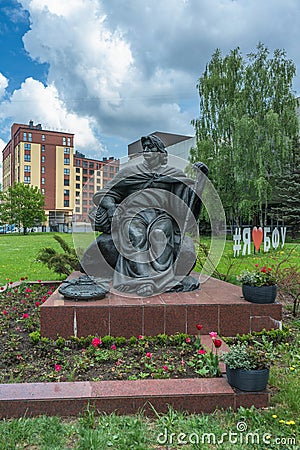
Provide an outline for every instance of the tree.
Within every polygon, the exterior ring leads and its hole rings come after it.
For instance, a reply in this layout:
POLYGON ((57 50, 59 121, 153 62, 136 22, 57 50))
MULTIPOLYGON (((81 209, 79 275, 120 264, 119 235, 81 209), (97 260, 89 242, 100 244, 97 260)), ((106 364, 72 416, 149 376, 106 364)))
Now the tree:
POLYGON ((46 220, 44 209, 44 197, 41 193, 38 188, 22 183, 15 183, 13 187, 9 187, 7 191, 3 192, 0 192, 0 215, 2 223, 15 224, 19 227, 23 227, 24 236, 27 232, 27 229, 37 225, 46 220))
POLYGON ((278 177, 274 194, 276 205, 273 209, 272 207, 273 217, 278 220, 283 220, 285 225, 288 225, 292 238, 296 238, 300 231, 300 157, 300 144, 298 140, 295 144, 293 163, 289 172, 282 176, 278 177))
POLYGON ((200 98, 200 117, 192 121, 196 131, 197 147, 191 150, 190 163, 201 160, 208 165, 211 179, 221 198, 228 221, 238 224, 241 218, 252 221, 257 213, 259 225, 264 225, 269 203, 272 198, 276 176, 289 169, 292 157, 292 145, 298 134, 299 125, 296 110, 296 99, 292 91, 292 80, 295 75, 295 67, 291 60, 286 59, 285 50, 275 50, 271 59, 268 50, 261 42, 257 47, 257 52, 247 55, 248 59, 243 59, 238 46, 223 59, 219 48, 215 51, 197 85, 200 98))

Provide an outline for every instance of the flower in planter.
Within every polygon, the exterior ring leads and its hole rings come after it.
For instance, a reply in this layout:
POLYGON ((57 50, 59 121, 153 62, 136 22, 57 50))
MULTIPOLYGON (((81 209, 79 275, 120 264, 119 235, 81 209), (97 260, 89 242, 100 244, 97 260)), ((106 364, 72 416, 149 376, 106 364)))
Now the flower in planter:
POLYGON ((264 266, 261 267, 257 264, 255 264, 253 271, 245 270, 236 278, 243 284, 253 286, 271 286, 277 284, 277 279, 274 273, 270 267, 264 266))

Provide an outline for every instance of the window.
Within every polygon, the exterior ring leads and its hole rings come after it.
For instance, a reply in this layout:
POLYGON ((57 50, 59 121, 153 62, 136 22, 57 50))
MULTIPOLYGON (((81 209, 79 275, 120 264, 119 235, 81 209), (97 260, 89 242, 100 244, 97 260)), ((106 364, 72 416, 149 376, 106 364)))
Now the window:
POLYGON ((92 175, 94 174, 94 170, 89 170, 89 174, 92 175))
POLYGON ((24 183, 29 184, 30 182, 30 176, 24 176, 24 183))
POLYGON ((24 154, 24 161, 29 162, 31 161, 31 155, 29 154, 24 154))
POLYGON ((27 150, 31 150, 31 144, 24 144, 24 149, 27 150))
POLYGON ((78 191, 76 191, 76 197, 79 197, 80 196, 80 192, 78 191))
POLYGON ((45 145, 42 145, 41 147, 41 151, 44 152, 45 152, 45 145))
POLYGON ((27 132, 23 132, 23 140, 26 141, 27 141, 27 132))
POLYGON ((76 181, 80 181, 80 176, 78 175, 76 175, 76 181))
POLYGON ((80 207, 76 207, 75 210, 75 211, 79 213, 80 211, 80 207))
MULTIPOLYGON (((76 162, 76 166, 80 166, 81 164, 81 163, 79 159, 76 159, 75 164, 76 162)), ((77 170, 77 169, 76 168, 76 170, 77 170)), ((79 170, 80 170, 80 169, 79 168, 79 170)))
POLYGON ((70 169, 66 168, 64 168, 64 173, 65 175, 69 175, 70 173, 70 169))
POLYGON ((87 208, 85 207, 83 207, 83 213, 87 213, 87 208))
POLYGON ((83 181, 84 183, 88 181, 88 178, 87 177, 83 177, 83 181))
POLYGON ((69 207, 69 200, 64 200, 64 207, 69 207))
POLYGON ((88 168, 88 163, 85 161, 84 160, 82 165, 84 168, 88 168))
POLYGON ((66 145, 66 137, 63 137, 62 140, 63 145, 66 145))
POLYGON ((41 184, 45 184, 45 179, 43 176, 41 179, 41 184))
POLYGON ((41 162, 45 162, 45 157, 43 154, 41 157, 41 162))
POLYGON ((75 187, 77 188, 75 189, 80 189, 80 184, 77 183, 75 187))
POLYGON ((45 142, 45 135, 43 133, 41 137, 43 142, 44 140, 45 142))
POLYGON ((45 168, 43 165, 41 168, 41 173, 44 174, 45 172, 45 168))
POLYGON ((88 201, 87 200, 83 200, 82 203, 83 205, 87 205, 88 203, 88 201))
POLYGON ((25 165, 24 167, 24 171, 27 172, 31 172, 31 166, 29 165, 25 165))
POLYGON ((76 173, 80 173, 80 168, 76 168, 76 173))
POLYGON ((28 133, 28 141, 31 142, 32 142, 32 133, 28 133))
POLYGON ((64 163, 65 165, 69 165, 70 163, 70 159, 68 158, 64 158, 64 163))
POLYGON ((87 174, 88 172, 88 170, 87 169, 83 169, 83 174, 87 174))
POLYGON ((64 148, 64 154, 70 154, 70 148, 64 148))
POLYGON ((45 194, 45 189, 43 188, 42 187, 41 192, 44 196, 45 194))
POLYGON ((89 163, 89 168, 94 168, 94 163, 92 162, 89 163))
POLYGON ((64 189, 66 190, 64 190, 64 195, 67 196, 69 196, 69 190, 64 189))
POLYGON ((69 136, 67 139, 67 145, 70 146, 71 146, 71 140, 69 136))
POLYGON ((70 185, 69 180, 70 179, 64 179, 64 186, 69 186, 70 185))
POLYGON ((96 181, 97 184, 100 184, 101 182, 100 178, 97 178, 96 181))

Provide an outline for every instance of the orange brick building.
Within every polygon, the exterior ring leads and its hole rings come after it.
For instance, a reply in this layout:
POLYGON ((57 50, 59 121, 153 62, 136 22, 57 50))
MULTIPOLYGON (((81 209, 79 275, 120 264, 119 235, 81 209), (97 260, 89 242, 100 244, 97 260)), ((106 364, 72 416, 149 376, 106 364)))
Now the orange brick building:
POLYGON ((70 133, 44 130, 40 124, 34 125, 31 120, 28 125, 14 123, 11 128, 11 138, 3 151, 3 190, 5 191, 9 186, 13 186, 16 181, 38 187, 45 198, 45 210, 47 218, 47 225, 56 230, 59 226, 69 224, 74 218, 78 221, 88 221, 88 211, 92 208, 92 195, 119 171, 119 161, 112 157, 99 160, 87 158, 84 154, 74 151, 74 134, 70 133))

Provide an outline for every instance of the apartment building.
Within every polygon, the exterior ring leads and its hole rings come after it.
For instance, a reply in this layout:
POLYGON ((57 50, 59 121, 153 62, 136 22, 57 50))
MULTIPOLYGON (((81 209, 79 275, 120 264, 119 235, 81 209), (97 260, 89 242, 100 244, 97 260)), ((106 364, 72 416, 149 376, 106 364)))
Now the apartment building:
POLYGON ((112 157, 99 160, 87 158, 84 154, 74 151, 74 134, 43 129, 41 124, 34 125, 31 120, 28 125, 14 123, 11 128, 11 138, 3 151, 3 191, 18 182, 38 187, 45 198, 45 210, 47 218, 47 224, 52 230, 57 230, 64 226, 69 225, 73 220, 82 221, 88 221, 88 212, 91 208, 93 195, 95 191, 103 187, 107 181, 115 176, 119 169, 119 161, 112 157))

